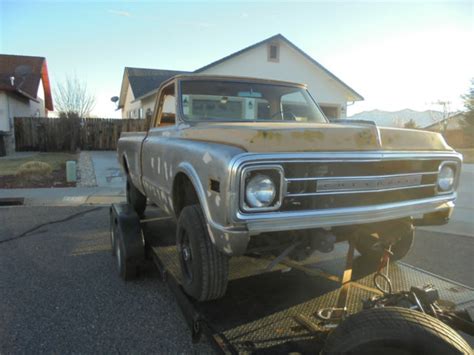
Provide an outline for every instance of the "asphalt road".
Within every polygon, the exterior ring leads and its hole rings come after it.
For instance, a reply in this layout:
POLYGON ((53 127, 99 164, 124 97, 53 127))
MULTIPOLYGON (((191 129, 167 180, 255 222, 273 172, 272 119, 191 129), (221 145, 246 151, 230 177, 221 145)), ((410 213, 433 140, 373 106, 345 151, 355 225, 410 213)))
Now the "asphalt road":
MULTIPOLYGON (((23 238, 0 244, 0 354, 25 353, 172 353, 210 352, 210 348, 204 344, 192 345, 186 323, 166 284, 158 281, 157 275, 151 275, 136 282, 125 283, 117 277, 110 251, 108 229, 108 208, 102 208, 62 223, 47 225, 23 238)), ((37 224, 64 218, 75 213, 87 211, 91 207, 83 208, 54 207, 50 208, 20 207, 0 210, 0 240, 20 235, 37 224)))
MULTIPOLYGON (((118 279, 110 252, 108 228, 108 209, 89 207, 17 207, 0 209, 0 354, 21 353, 171 353, 210 352, 211 348, 206 344, 193 345, 190 340, 189 331, 177 305, 166 285, 158 280, 158 276, 153 273, 135 282, 126 283, 118 279), (69 217, 66 221, 46 225, 18 239, 4 241, 10 238, 20 236, 35 226, 69 217)), ((404 261, 413 265, 465 284, 474 288, 472 252, 474 248, 474 238, 420 231, 413 249, 404 261)))

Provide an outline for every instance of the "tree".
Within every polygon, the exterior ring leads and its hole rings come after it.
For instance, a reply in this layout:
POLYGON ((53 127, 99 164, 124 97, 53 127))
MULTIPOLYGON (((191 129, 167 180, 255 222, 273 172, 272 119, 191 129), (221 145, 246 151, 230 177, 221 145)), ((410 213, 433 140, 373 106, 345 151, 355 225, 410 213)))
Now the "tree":
POLYGON ((416 129, 418 127, 416 121, 415 123, 414 119, 410 119, 410 120, 404 123, 404 128, 416 129))
POLYGON ((89 116, 95 105, 95 97, 88 91, 86 83, 80 81, 76 76, 72 77, 67 76, 63 83, 58 83, 54 91, 55 101, 55 105, 60 117, 75 118, 85 118, 89 116))
POLYGON ((461 97, 464 101, 464 106, 466 110, 465 114, 464 115, 463 125, 468 131, 471 135, 473 135, 474 129, 474 78, 472 78, 471 81, 471 86, 468 93, 466 94, 461 96, 461 97))

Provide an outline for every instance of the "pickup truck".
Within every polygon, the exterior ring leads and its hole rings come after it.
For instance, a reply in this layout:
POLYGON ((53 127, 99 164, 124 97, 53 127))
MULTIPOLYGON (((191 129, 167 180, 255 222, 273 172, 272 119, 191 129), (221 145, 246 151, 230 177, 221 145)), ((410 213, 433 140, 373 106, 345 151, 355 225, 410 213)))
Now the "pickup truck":
POLYGON ((336 242, 350 241, 364 257, 380 257, 388 247, 396 260, 405 256, 413 243, 414 227, 420 225, 438 225, 447 223, 453 209, 462 161, 461 156, 448 146, 440 134, 427 131, 379 127, 373 123, 345 120, 329 122, 303 84, 251 78, 195 75, 179 75, 163 83, 159 90, 149 131, 123 133, 118 143, 118 158, 126 174, 127 200, 139 215, 143 215, 148 200, 177 221, 176 240, 184 290, 199 301, 221 298, 225 294, 228 278, 229 258, 249 253, 271 255, 302 260, 316 251, 331 252, 336 242))

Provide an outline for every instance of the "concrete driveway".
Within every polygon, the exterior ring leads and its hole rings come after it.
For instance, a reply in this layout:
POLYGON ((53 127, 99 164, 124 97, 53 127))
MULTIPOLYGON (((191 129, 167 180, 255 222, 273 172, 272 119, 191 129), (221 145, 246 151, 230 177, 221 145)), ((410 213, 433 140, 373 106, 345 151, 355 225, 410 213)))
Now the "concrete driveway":
POLYGON ((125 185, 125 177, 121 168, 117 160, 117 153, 114 151, 89 151, 89 154, 92 160, 96 178, 97 186, 102 187, 119 188, 123 188, 125 185))

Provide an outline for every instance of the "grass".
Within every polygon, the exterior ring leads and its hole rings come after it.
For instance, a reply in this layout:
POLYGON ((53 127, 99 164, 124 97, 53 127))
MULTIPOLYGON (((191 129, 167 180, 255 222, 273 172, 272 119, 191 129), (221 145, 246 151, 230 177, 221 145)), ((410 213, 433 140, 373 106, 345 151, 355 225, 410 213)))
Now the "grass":
POLYGON ((25 163, 32 161, 38 161, 43 162, 49 164, 52 168, 52 170, 57 170, 65 168, 66 161, 71 160, 77 160, 77 155, 68 153, 34 153, 34 154, 22 157, 14 158, 4 158, 0 159, 0 176, 15 175, 20 166, 25 163))
POLYGON ((463 162, 466 163, 474 163, 474 148, 465 148, 461 149, 454 149, 463 155, 463 162))

